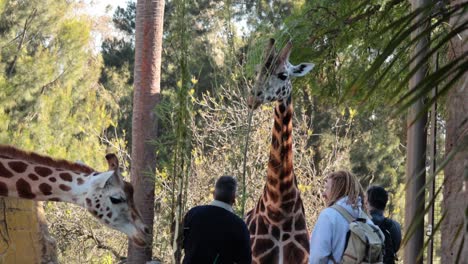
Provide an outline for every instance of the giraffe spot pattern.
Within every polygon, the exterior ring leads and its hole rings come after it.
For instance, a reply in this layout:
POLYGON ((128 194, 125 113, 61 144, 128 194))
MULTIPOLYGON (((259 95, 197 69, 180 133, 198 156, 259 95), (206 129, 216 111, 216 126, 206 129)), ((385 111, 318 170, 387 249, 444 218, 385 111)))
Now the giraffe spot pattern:
POLYGON ((279 132, 277 133, 281 132, 281 128, 282 129, 280 124, 278 122, 274 122, 274 127, 275 131, 279 132))
POLYGON ((278 108, 280 113, 284 113, 286 109, 285 105, 283 104, 279 104, 278 108))
POLYGON ((258 217, 257 220, 257 230, 258 234, 268 234, 268 230, 267 226, 264 221, 263 217, 258 217))
MULTIPOLYGON (((291 188, 292 186, 292 180, 288 180, 281 182, 279 188, 280 186, 280 192, 283 193, 287 190, 291 188)), ((282 176, 285 174, 283 173, 279 174, 282 176)), ((283 178, 285 177, 281 177, 279 178, 283 178)))
POLYGON ((18 195, 21 198, 29 199, 33 199, 37 196, 33 193, 32 194, 31 186, 27 181, 21 178, 16 183, 16 187, 18 195))
POLYGON ((291 120, 292 114, 291 112, 287 112, 284 116, 282 121, 283 123, 283 125, 287 125, 289 124, 291 120))
POLYGON ((276 136, 273 135, 272 137, 272 141, 271 145, 273 149, 277 150, 278 149, 280 145, 279 141, 276 136))
POLYGON ((295 201, 290 201, 286 202, 283 202, 281 205, 281 209, 285 211, 286 212, 290 212, 293 207, 294 207, 295 201))
POLYGON ((49 181, 54 182, 56 182, 56 178, 55 177, 51 177, 50 176, 49 181))
POLYGON ((308 237, 303 210, 302 202, 298 194, 294 177, 292 158, 292 100, 290 94, 290 86, 282 87, 281 94, 288 95, 286 102, 277 104, 274 111, 275 117, 272 135, 272 141, 268 166, 267 183, 265 187, 263 196, 257 204, 255 211, 250 216, 250 222, 249 229, 251 236, 252 251, 254 259, 252 263, 307 263, 307 258, 309 247, 308 237), (261 250, 262 238, 256 237, 257 233, 259 235, 269 235, 277 240, 277 244, 271 244, 266 246, 266 250, 261 250), (279 260, 279 249, 283 252, 281 260, 279 260), (270 198, 271 201, 267 203, 267 209, 263 204, 270 198), (282 202, 279 206, 276 204, 280 197, 282 202), (282 223, 282 226, 276 226, 272 223, 282 223), (277 180, 280 184, 274 184, 277 180), (295 233, 291 233, 294 229, 295 233))
MULTIPOLYGON (((256 254, 256 255, 260 255, 268 250, 272 247, 274 246, 274 242, 272 240, 268 239, 257 239, 255 242, 255 244, 253 250, 256 254)), ((261 262, 264 263, 272 263, 270 262, 261 262)))
POLYGON ((293 189, 293 191, 289 192, 283 196, 283 200, 286 201, 293 200, 291 199, 295 198, 296 193, 293 189))
POLYGON ((34 170, 36 173, 43 177, 46 177, 50 175, 51 173, 52 175, 52 170, 50 168, 38 166, 39 167, 35 167, 34 170))
POLYGON ((273 192, 268 192, 269 196, 273 202, 274 203, 276 203, 278 201, 279 197, 279 195, 273 192))
POLYGON ((70 173, 66 173, 66 172, 64 173, 60 173, 59 176, 62 180, 69 182, 72 182, 72 177, 70 173))
POLYGON ((265 210, 265 206, 264 203, 261 203, 260 206, 260 210, 263 211, 265 210))
POLYGON ((92 202, 91 199, 87 198, 85 200, 87 205, 90 207, 92 206, 92 202))
POLYGON ((274 114, 276 118, 274 119, 277 120, 275 119, 280 117, 280 115, 277 108, 274 109, 274 114))
POLYGON ((50 201, 60 202, 62 200, 60 198, 54 197, 52 198, 47 199, 50 201))
POLYGON ((297 247, 293 242, 291 242, 284 246, 283 250, 284 254, 283 256, 284 260, 284 263, 293 263, 293 262, 298 260, 299 259, 304 259, 305 257, 304 249, 303 251, 302 249, 297 247))
POLYGON ((272 228, 271 232, 272 236, 278 240, 280 239, 280 231, 278 227, 276 226, 272 226, 272 228))
POLYGON ((270 185, 275 186, 278 184, 278 180, 277 179, 272 177, 268 177, 268 178, 267 180, 270 185))
POLYGON ((81 178, 78 178, 77 181, 78 185, 82 185, 84 182, 85 181, 81 178))
POLYGON ((72 188, 68 186, 63 184, 60 184, 59 187, 61 190, 66 191, 70 191, 71 189, 72 188))
POLYGON ((294 218, 290 217, 284 222, 282 227, 283 231, 288 232, 290 232, 292 229, 293 221, 292 223, 293 219, 294 218))
POLYGON ((4 167, 2 163, 0 163, 0 177, 9 178, 13 177, 13 173, 9 170, 4 167))
POLYGON ((270 167, 273 171, 276 174, 278 171, 281 164, 280 161, 273 156, 270 156, 269 163, 270 167))
POLYGON ((40 178, 38 176, 32 173, 30 173, 29 175, 28 173, 28 178, 34 181, 36 181, 40 178))
POLYGON ((303 216, 302 215, 298 215, 295 220, 295 230, 302 230, 306 228, 306 224, 303 216))
POLYGON ((8 195, 8 191, 9 193, 7 185, 3 182, 0 182, 0 196, 5 196, 7 197, 8 195))
POLYGON ((294 207, 293 212, 297 212, 301 210, 303 211, 303 204, 301 199, 299 197, 294 207))
POLYGON ((51 195, 52 193, 52 188, 49 184, 45 183, 41 183, 39 186, 39 190, 45 195, 51 195))
MULTIPOLYGON (((280 179, 290 178, 290 177, 292 174, 292 164, 291 166, 285 165, 284 165, 282 170, 279 176, 280 179)), ((286 185, 284 190, 288 189, 287 187, 286 189, 286 185)), ((289 186, 291 186, 290 184, 289 186)))
POLYGON ((109 214, 108 212, 106 216, 109 218, 113 217, 112 216, 112 212, 109 212, 109 214))
POLYGON ((98 202, 95 207, 98 209, 100 208, 100 204, 98 202))
POLYGON ((272 219, 270 220, 274 222, 278 222, 283 218, 283 214, 279 211, 276 211, 268 210, 267 215, 269 219, 272 219))
POLYGON ((251 234, 255 233, 256 228, 257 230, 256 226, 257 227, 255 222, 253 220, 249 226, 249 233, 251 234))
POLYGON ((18 173, 22 173, 25 172, 28 166, 25 162, 19 161, 12 161, 8 163, 8 166, 13 170, 18 173))
MULTIPOLYGON (((265 255, 265 256, 260 259, 260 263, 267 263, 276 264, 278 263, 279 253, 279 249, 276 245, 270 252, 270 253, 265 255)), ((266 248, 269 249, 271 248, 266 248)))

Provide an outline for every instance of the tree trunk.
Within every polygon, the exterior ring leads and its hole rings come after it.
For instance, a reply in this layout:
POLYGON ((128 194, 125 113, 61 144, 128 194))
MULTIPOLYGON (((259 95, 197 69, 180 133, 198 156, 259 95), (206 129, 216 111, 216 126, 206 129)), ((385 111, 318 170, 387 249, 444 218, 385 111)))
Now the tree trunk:
MULTIPOLYGON (((423 264, 424 226, 424 193, 425 179, 426 147, 427 133, 426 129, 427 121, 427 114, 424 114, 416 120, 417 116, 424 110, 424 98, 420 98, 410 107, 408 115, 407 140, 407 169, 406 174, 407 180, 405 218, 405 236, 407 236, 407 242, 404 249, 404 263, 419 264, 423 264)), ((425 78, 428 71, 428 61, 422 61, 427 54, 429 49, 429 34, 419 40, 412 51, 411 57, 416 57, 410 66, 411 70, 419 67, 409 82, 409 89, 412 90, 425 78)), ((411 0, 412 11, 428 6, 429 0, 411 0)), ((424 24, 412 33, 413 40, 421 32, 426 29, 428 25, 424 24)), ((415 19, 415 23, 420 23, 419 20, 426 14, 424 12, 415 19)))
POLYGON ((44 212, 42 208, 42 203, 35 202, 27 200, 12 198, 2 198, 0 201, 0 263, 4 264, 15 263, 58 263, 57 260, 55 240, 50 235, 47 228, 47 224, 44 217, 44 212))
MULTIPOLYGON (((446 215, 442 223, 442 263, 455 263, 458 257, 459 263, 468 264, 468 225, 467 221, 468 213, 468 121, 468 89, 467 84, 468 80, 466 72, 457 83, 449 91, 447 100, 446 143, 446 156, 458 147, 462 147, 449 162, 444 169, 445 178, 444 183, 444 211, 446 215)), ((449 59, 454 59, 460 56, 468 50, 466 39, 468 35, 467 31, 463 31, 459 36, 454 37, 451 41, 449 59)), ((450 19, 450 24, 452 28, 459 24, 465 22, 468 17, 468 14, 462 9, 450 19)), ((460 0, 456 0, 451 2, 452 6, 464 3, 460 0)))
MULTIPOLYGON (((164 9, 164 0, 137 0, 135 45, 134 91, 133 106, 132 135, 132 151, 131 180, 135 190, 135 204, 140 211, 144 222, 151 231, 153 229, 154 209, 154 179, 156 163, 156 156, 154 147, 151 143, 157 136, 158 127, 157 118, 154 111, 155 107, 160 101, 160 83, 162 44, 163 23, 164 9)), ((128 259, 128 263, 144 263, 150 260, 152 256, 151 242, 147 248, 140 248, 134 245, 129 240, 128 259)))

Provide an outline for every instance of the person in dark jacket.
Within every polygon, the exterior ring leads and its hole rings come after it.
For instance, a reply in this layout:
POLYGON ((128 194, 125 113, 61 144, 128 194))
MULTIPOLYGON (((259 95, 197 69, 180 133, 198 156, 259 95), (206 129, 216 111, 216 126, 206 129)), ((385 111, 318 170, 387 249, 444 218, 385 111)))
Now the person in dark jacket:
POLYGON ((402 238, 401 231, 401 227, 399 223, 392 219, 384 217, 384 211, 386 207, 388 200, 388 193, 383 187, 379 186, 370 186, 367 191, 367 202, 369 210, 372 220, 381 230, 385 236, 385 241, 384 258, 383 264, 393 264, 396 262, 397 258, 396 254, 400 247, 401 242, 402 238))
POLYGON ((214 200, 210 205, 197 206, 189 210, 184 219, 184 235, 183 246, 185 251, 184 264, 215 264, 229 264, 233 263, 244 264, 250 264, 252 260, 250 244, 250 236, 246 225, 243 220, 234 213, 232 207, 235 201, 236 196, 237 182, 232 176, 222 176, 217 180, 213 194, 214 200))

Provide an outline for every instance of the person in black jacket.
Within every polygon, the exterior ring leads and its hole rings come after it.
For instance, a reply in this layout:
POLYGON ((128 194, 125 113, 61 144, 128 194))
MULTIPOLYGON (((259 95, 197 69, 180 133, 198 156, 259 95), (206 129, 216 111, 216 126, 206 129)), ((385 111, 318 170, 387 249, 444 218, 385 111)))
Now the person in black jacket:
POLYGON ((396 254, 400 247, 401 242, 402 238, 401 231, 401 227, 399 223, 392 219, 384 217, 384 211, 386 207, 388 200, 388 193, 383 187, 379 186, 370 186, 367 191, 367 203, 369 211, 371 215, 372 220, 381 230, 385 236, 385 244, 383 264, 394 264, 397 259, 397 255, 396 254))
POLYGON ((232 207, 236 197, 237 182, 232 176, 222 176, 217 180, 213 194, 214 200, 210 205, 197 206, 189 210, 184 219, 184 237, 183 246, 185 251, 184 264, 229 264, 233 263, 244 264, 250 264, 252 260, 250 244, 250 236, 246 225, 243 220, 234 213, 232 207))

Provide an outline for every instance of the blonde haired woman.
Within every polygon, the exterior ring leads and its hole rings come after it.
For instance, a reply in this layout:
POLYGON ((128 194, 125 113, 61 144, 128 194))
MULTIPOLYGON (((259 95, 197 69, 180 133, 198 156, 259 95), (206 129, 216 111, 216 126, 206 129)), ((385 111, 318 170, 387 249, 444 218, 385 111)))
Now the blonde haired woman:
MULTIPOLYGON (((326 179, 325 189, 323 193, 327 206, 320 214, 310 238, 310 251, 309 264, 327 264, 340 263, 346 242, 346 235, 349 229, 347 220, 336 210, 330 207, 337 204, 344 208, 354 217, 358 217, 363 209, 364 193, 363 188, 356 177, 348 171, 337 171, 329 174, 326 179)), ((368 219, 367 222, 372 225, 372 221, 368 219)))

